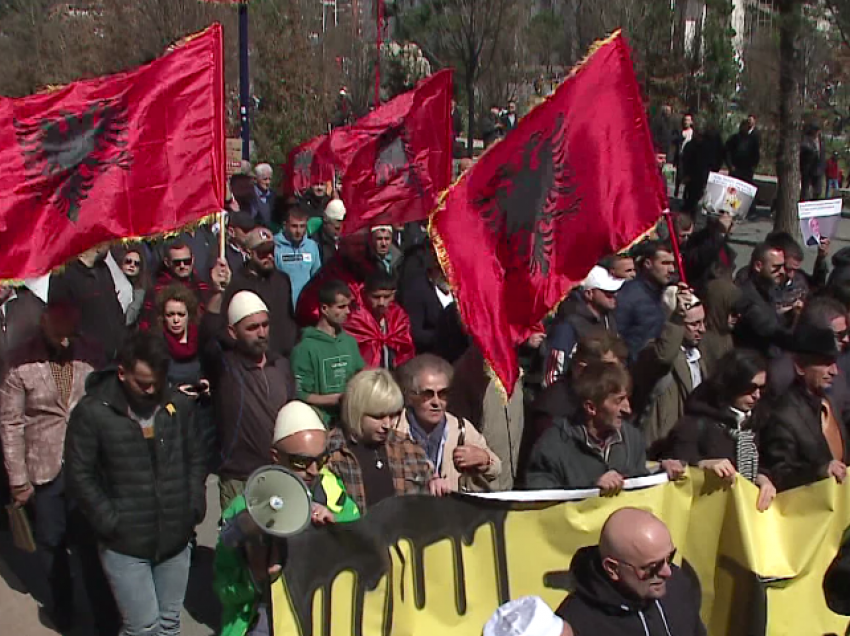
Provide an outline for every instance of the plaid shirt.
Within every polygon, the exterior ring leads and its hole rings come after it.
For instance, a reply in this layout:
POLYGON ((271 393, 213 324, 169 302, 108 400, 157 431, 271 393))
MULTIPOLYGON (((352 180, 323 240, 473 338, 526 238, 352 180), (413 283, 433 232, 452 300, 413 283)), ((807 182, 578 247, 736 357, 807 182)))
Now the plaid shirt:
MULTIPOLYGON (((422 448, 407 436, 391 431, 386 442, 388 464, 392 477, 395 495, 428 494, 428 483, 434 475, 433 468, 422 448)), ((366 500, 365 489, 361 470, 356 458, 349 448, 343 431, 337 428, 330 432, 328 450, 330 455, 328 468, 341 479, 348 494, 357 503, 362 516, 366 511, 366 500)))

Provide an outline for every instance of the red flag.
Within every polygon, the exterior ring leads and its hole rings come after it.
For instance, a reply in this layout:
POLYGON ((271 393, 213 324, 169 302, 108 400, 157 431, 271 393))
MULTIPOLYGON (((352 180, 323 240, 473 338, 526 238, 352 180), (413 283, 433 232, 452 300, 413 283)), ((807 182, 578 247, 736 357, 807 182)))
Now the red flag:
POLYGON ((665 188, 656 165, 653 145, 627 45, 619 31, 591 51, 553 95, 526 115, 514 130, 480 157, 479 161, 461 177, 432 216, 431 235, 458 302, 461 318, 509 395, 519 374, 515 347, 529 336, 534 328, 588 272, 600 257, 623 249, 651 228, 667 205, 665 188))
POLYGON ((201 33, 191 37, 154 62, 128 72, 74 83, 51 92, 18 99, 0 98, 0 210, 0 280, 41 276, 82 252, 102 242, 128 237, 142 237, 174 230, 222 209, 224 192, 224 100, 221 27, 217 23, 201 33))
POLYGON ((436 206, 441 192, 450 185, 452 150, 451 109, 452 85, 452 70, 443 70, 419 82, 415 88, 393 99, 350 126, 332 131, 330 143, 335 163, 342 173, 342 195, 347 211, 342 232, 350 234, 370 225, 383 224, 398 224, 425 219, 436 206))
POLYGON ((361 305, 354 311, 350 315, 343 329, 357 341, 361 356, 368 367, 374 367, 381 366, 383 351, 385 347, 391 351, 394 357, 393 361, 393 368, 399 367, 416 355, 415 348, 413 343, 409 318, 404 309, 394 301, 388 308, 384 317, 386 321, 383 330, 379 323, 366 306, 361 305))
POLYGON ((305 190, 313 185, 334 180, 334 172, 330 154, 329 136, 324 135, 310 140, 298 146, 289 153, 287 162, 284 171, 284 193, 293 194, 305 190))

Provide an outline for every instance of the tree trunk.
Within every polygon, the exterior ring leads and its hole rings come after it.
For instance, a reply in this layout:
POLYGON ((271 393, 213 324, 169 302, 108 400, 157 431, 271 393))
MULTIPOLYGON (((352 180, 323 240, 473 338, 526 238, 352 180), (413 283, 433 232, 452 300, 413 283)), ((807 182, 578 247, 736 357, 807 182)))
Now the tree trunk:
POLYGON ((776 169, 778 184, 774 230, 788 232, 795 236, 799 231, 797 207, 800 197, 801 180, 800 169, 800 150, 803 110, 801 88, 803 69, 801 49, 799 41, 802 27, 802 3, 798 0, 783 0, 779 3, 780 17, 779 23, 780 38, 779 141, 776 162, 776 169))
POLYGON ((474 150, 475 98, 475 92, 474 83, 472 79, 472 73, 467 73, 466 85, 467 105, 467 120, 468 124, 467 139, 467 156, 471 158, 474 156, 474 150))

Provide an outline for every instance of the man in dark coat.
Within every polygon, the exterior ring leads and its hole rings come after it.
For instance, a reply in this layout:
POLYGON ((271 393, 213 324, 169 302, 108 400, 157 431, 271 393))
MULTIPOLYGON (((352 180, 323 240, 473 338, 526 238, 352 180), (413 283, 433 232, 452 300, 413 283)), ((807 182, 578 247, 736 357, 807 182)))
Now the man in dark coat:
POLYGON ((726 161, 730 169, 730 176, 752 184, 755 171, 760 161, 760 134, 755 128, 755 117, 751 115, 739 125, 739 131, 728 139, 725 146, 726 161))
POLYGON ((742 295, 735 307, 735 311, 740 317, 735 327, 734 336, 736 346, 753 349, 769 356, 776 355, 779 348, 784 347, 790 335, 783 319, 784 314, 802 309, 802 301, 777 309, 776 300, 779 286, 785 279, 785 256, 781 250, 767 243, 762 243, 755 248, 752 254, 747 280, 741 286, 742 295))
POLYGON ((704 297, 708 283, 719 278, 731 278, 735 268, 735 253, 729 244, 729 237, 734 225, 734 217, 727 213, 708 218, 705 227, 693 233, 685 244, 681 246, 681 254, 688 283, 699 297, 704 297))
POLYGON ((663 104, 651 123, 651 131, 655 147, 656 153, 664 155, 666 163, 673 163, 675 158, 678 133, 676 122, 672 119, 672 107, 668 104, 663 104))
POLYGON ((666 321, 666 315, 662 300, 662 295, 666 286, 670 284, 675 269, 675 265, 672 249, 669 245, 659 242, 649 242, 641 247, 641 256, 639 264, 639 273, 635 279, 624 284, 618 293, 615 317, 619 334, 624 340, 629 350, 629 360, 634 361, 647 342, 658 337, 666 321))
POLYGON ((125 633, 179 633, 180 617, 189 574, 192 534, 205 515, 206 450, 196 430, 194 400, 181 393, 167 391, 168 352, 163 342, 149 332, 136 334, 120 351, 118 366, 89 376, 84 397, 71 414, 66 441, 66 468, 69 488, 95 532, 101 547, 101 561, 122 615, 125 633))
POLYGON ((699 616, 701 598, 698 580, 687 577, 684 571, 673 563, 676 551, 669 532, 663 522, 647 511, 631 508, 621 508, 612 514, 603 526, 599 545, 581 548, 572 559, 571 572, 577 588, 556 610, 556 614, 571 626, 575 636, 705 636, 706 630, 699 616))
POLYGON ((41 316, 46 305, 27 288, 16 288, 6 285, 0 285, 0 375, 10 352, 39 333, 39 325, 41 316))
POLYGON ((613 335, 618 335, 614 314, 617 302, 617 293, 625 281, 612 277, 605 268, 596 265, 583 282, 577 296, 567 300, 563 318, 555 322, 550 328, 547 343, 549 351, 544 380, 544 386, 549 386, 555 383, 569 367, 574 350, 580 339, 592 329, 601 326, 613 335))
POLYGON ((765 418, 760 445, 760 461, 779 492, 832 477, 842 484, 847 477, 847 463, 850 458, 850 437, 841 407, 828 394, 838 373, 836 362, 838 351, 832 329, 802 324, 795 331, 793 340, 796 381, 780 398, 770 405, 765 418))

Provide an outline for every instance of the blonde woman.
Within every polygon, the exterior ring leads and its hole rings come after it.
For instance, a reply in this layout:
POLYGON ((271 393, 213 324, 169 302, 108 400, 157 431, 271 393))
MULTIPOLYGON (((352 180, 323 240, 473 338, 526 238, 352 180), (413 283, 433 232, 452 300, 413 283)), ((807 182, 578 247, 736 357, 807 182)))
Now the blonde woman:
POLYGON ((402 414, 398 432, 410 436, 421 446, 440 479, 437 486, 446 492, 462 490, 490 490, 490 485, 499 477, 502 467, 500 458, 489 448, 485 439, 467 420, 455 416, 447 412, 447 400, 453 378, 453 367, 443 359, 431 354, 423 354, 412 359, 398 370, 404 393, 406 407, 402 414))
POLYGON ((400 389, 389 372, 383 369, 367 369, 356 374, 349 382, 342 400, 341 410, 343 427, 331 430, 328 443, 329 460, 327 467, 342 480, 346 491, 355 501, 362 514, 384 499, 398 495, 437 493, 439 489, 432 468, 422 448, 407 435, 398 431, 398 424, 403 408, 403 397, 400 389))

